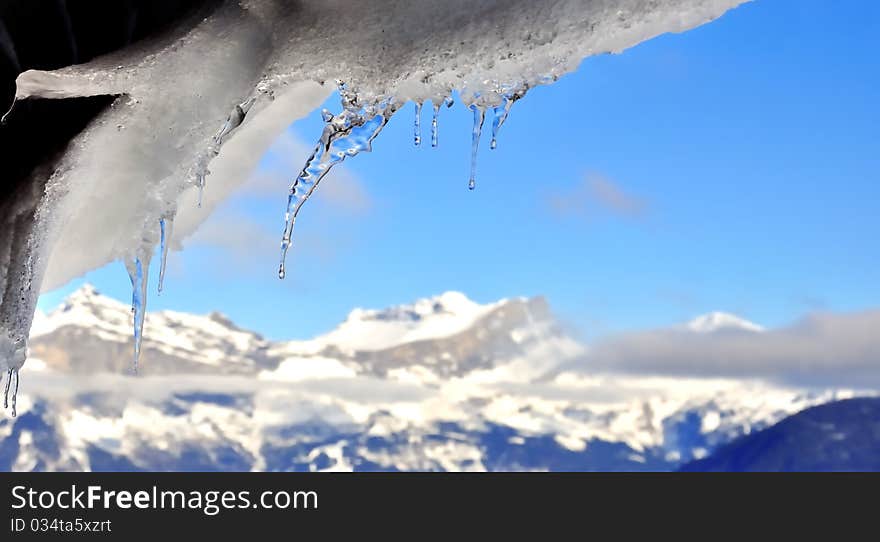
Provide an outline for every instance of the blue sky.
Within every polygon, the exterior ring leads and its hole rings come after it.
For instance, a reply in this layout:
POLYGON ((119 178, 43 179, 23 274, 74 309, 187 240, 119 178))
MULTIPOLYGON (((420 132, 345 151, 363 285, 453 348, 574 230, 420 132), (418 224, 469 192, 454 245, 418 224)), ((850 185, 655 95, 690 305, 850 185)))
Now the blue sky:
MULTIPOLYGON (((494 152, 482 140, 476 192, 467 191, 471 114, 459 104, 441 114, 439 149, 412 146, 413 105, 398 113, 375 143, 373 152, 345 162, 345 173, 328 179, 300 216, 286 281, 277 280, 277 244, 282 230, 287 180, 246 187, 221 210, 213 222, 237 229, 226 245, 197 237, 171 256, 165 294, 150 296, 149 310, 223 311, 241 325, 275 338, 306 338, 333 328, 354 306, 381 307, 456 289, 481 302, 519 295, 545 295, 561 318, 590 337, 626 330, 669 325, 712 310, 728 310, 767 326, 782 325, 815 310, 851 311, 880 305, 878 232, 880 228, 880 72, 877 62, 880 4, 871 0, 757 0, 689 33, 659 37, 622 53, 586 59, 578 71, 532 92, 515 105, 494 152)), ((115 262, 42 297, 41 308, 49 309, 86 280, 117 299, 130 299, 130 285, 122 264, 115 262)), ((311 145, 322 129, 318 112, 290 127, 292 139, 311 145)), ((262 172, 279 169, 278 157, 266 156, 262 172)), ((336 95, 325 106, 338 111, 336 95)), ((428 107, 422 122, 428 140, 428 107)))

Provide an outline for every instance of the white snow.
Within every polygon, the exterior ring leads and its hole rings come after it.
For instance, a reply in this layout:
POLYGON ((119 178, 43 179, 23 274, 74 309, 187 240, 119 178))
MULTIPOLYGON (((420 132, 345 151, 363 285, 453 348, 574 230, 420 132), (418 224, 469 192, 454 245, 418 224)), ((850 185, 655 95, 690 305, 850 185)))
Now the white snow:
POLYGON ((710 333, 722 330, 742 330, 756 332, 760 332, 765 331, 763 327, 754 323, 729 313, 716 311, 697 317, 686 324, 687 329, 701 333, 710 333))
MULTIPOLYGON (((222 315, 217 313, 202 316, 170 311, 150 312, 145 321, 145 346, 173 355, 180 355, 192 361, 215 367, 239 365, 249 366, 252 362, 245 356, 264 344, 264 340, 257 334, 236 328, 222 315)), ((103 340, 126 343, 131 340, 132 321, 131 306, 103 295, 91 284, 85 284, 66 298, 60 306, 48 314, 39 313, 32 328, 31 339, 46 335, 64 327, 85 329, 90 334, 103 340)))
POLYGON ((269 371, 262 371, 258 377, 263 380, 288 381, 304 381, 320 379, 353 378, 357 375, 356 371, 335 359, 317 356, 319 357, 293 357, 285 359, 276 369, 269 371))
MULTIPOLYGON (((67 443, 63 454, 49 468, 83 468, 88 465, 87 446, 132 456, 144 442, 173 454, 186 441, 234 445, 259 457, 265 445, 287 446, 294 443, 277 434, 282 427, 319 421, 337 429, 390 438, 406 433, 412 438, 395 452, 359 450, 361 456, 382 465, 413 469, 485 469, 479 448, 463 434, 447 432, 439 442, 422 436, 435 434, 440 423, 456 423, 465 431, 481 430, 491 423, 513 429, 510 445, 524 445, 528 437, 551 436, 562 448, 583 452, 595 438, 631 446, 633 461, 645 462, 650 451, 685 460, 703 455, 712 445, 818 403, 870 393, 864 390, 807 390, 749 378, 686 378, 612 373, 554 372, 560 363, 583 354, 584 347, 571 339, 541 332, 540 322, 534 330, 520 330, 528 346, 522 354, 499 360, 493 370, 474 370, 457 378, 440 378, 418 359, 384 379, 361 373, 348 361, 325 355, 289 354, 277 368, 249 376, 174 375, 133 378, 107 374, 84 377, 49 370, 25 370, 26 383, 19 401, 20 412, 27 412, 40 399, 50 399, 67 443), (182 394, 191 393, 246 397, 245 405, 196 402, 176 413, 160 407, 182 394), (695 444, 681 443, 670 437, 668 428, 682 421, 685 413, 695 414, 702 441, 695 444), (72 406, 77 395, 93 393, 111 406, 105 410, 72 406)), ((481 305, 458 294, 445 294, 384 310, 357 310, 347 321, 370 326, 388 324, 400 333, 375 334, 384 347, 416 334, 421 340, 442 339, 465 324, 445 321, 452 315, 474 325, 482 312, 503 302, 481 305)), ((119 336, 128 330, 121 322, 130 312, 128 305, 106 299, 90 287, 83 287, 39 325, 40 334, 78 324, 101 336, 119 336)), ((214 334, 245 333, 239 346, 253 347, 245 331, 234 331, 218 317, 151 312, 146 321, 156 324, 155 334, 173 333, 207 342, 214 334)), ((342 455, 341 440, 312 449, 315 460, 322 453, 329 459, 329 468, 350 469, 353 465, 342 455)), ((359 348, 373 348, 360 333, 333 335, 338 339, 351 336, 359 348)), ((22 467, 34 463, 33 454, 20 457, 22 467)), ((336 343, 339 350, 355 350, 354 346, 336 343)), ((200 351, 186 353, 199 360, 200 351)))
POLYGON ((505 303, 505 300, 483 305, 473 302, 462 293, 450 291, 435 297, 421 299, 412 304, 397 306, 382 310, 354 309, 343 323, 334 330, 312 340, 287 343, 286 347, 290 352, 309 353, 318 353, 331 346, 336 347, 349 354, 359 351, 375 351, 427 339, 436 339, 452 336, 469 328, 480 319, 505 303))

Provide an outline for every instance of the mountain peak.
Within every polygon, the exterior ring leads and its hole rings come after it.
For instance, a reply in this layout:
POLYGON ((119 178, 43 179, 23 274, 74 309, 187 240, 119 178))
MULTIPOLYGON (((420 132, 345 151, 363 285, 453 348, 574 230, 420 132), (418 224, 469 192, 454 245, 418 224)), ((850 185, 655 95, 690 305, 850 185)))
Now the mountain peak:
POLYGON ((383 322, 417 322, 440 315, 455 316, 467 316, 480 311, 484 306, 472 301, 463 292, 449 291, 436 296, 419 299, 410 304, 401 304, 382 309, 369 309, 357 308, 351 311, 346 322, 378 321, 383 322))
POLYGON ((103 296, 95 286, 90 283, 84 283, 82 286, 70 294, 67 298, 67 300, 77 301, 81 300, 92 299, 103 296))
POLYGON ((742 330, 754 332, 760 332, 765 331, 763 327, 732 314, 719 311, 715 311, 697 317, 686 324, 685 327, 692 331, 700 333, 709 333, 721 330, 742 330))
POLYGON ((121 312, 127 320, 130 309, 130 305, 124 303, 103 294, 93 285, 89 283, 85 283, 65 298, 63 302, 53 313, 75 311, 80 312, 87 311, 96 315, 109 312, 114 313, 121 312))
POLYGON ((337 346, 347 351, 362 351, 381 350, 393 346, 421 340, 447 337, 469 328, 478 320, 506 302, 505 300, 488 304, 479 304, 460 292, 448 291, 436 296, 419 299, 412 303, 397 305, 382 309, 354 309, 343 323, 334 330, 311 341, 307 341, 310 348, 321 349, 329 345, 337 346))

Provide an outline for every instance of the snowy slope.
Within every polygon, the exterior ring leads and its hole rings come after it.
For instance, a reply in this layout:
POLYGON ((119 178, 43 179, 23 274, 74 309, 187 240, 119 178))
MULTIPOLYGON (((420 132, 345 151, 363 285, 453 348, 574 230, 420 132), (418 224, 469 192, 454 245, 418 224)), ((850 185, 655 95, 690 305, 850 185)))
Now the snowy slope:
MULTIPOLYGON (((73 293, 56 309, 47 315, 39 314, 31 331, 31 354, 53 367, 83 372, 104 371, 124 372, 131 362, 132 336, 132 313, 131 306, 102 295, 92 286, 87 284, 73 293)), ((169 311, 150 313, 146 320, 144 348, 155 365, 145 368, 148 374, 155 368, 165 372, 170 371, 240 373, 254 373, 272 363, 266 354, 270 344, 256 333, 239 329, 224 316, 218 313, 202 316, 169 311)))
POLYGON ((334 330, 311 341, 289 344, 290 351, 307 352, 317 352, 334 345, 348 353, 381 350, 421 340, 442 338, 457 334, 471 327, 478 320, 505 302, 486 305, 477 304, 458 292, 447 292, 436 297, 421 299, 410 305, 403 305, 380 310, 354 309, 342 324, 334 330))

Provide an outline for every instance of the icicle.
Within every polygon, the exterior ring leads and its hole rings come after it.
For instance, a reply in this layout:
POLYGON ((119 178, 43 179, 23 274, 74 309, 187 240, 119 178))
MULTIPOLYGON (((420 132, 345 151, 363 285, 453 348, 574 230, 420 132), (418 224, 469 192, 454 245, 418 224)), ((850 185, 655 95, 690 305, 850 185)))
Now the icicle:
POLYGON ((8 401, 9 397, 10 385, 12 380, 13 370, 9 369, 7 372, 7 379, 5 387, 4 400, 4 406, 3 404, 4 409, 7 409, 9 405, 8 401))
POLYGON ((264 88, 258 87, 258 93, 252 96, 243 102, 235 106, 224 123, 218 131, 213 137, 211 143, 200 157, 196 170, 196 185, 198 189, 198 195, 197 204, 200 209, 202 206, 204 189, 206 185, 206 178, 210 173, 207 166, 211 159, 219 154, 225 139, 243 123, 248 113, 256 102, 260 94, 269 92, 264 88))
POLYGON ((14 109, 18 101, 18 97, 15 97, 10 107, 6 113, 0 118, 0 125, 6 125, 8 120, 14 109))
POLYGON ((414 131, 414 146, 420 146, 421 140, 421 124, 420 122, 422 106, 422 102, 415 102, 415 108, 414 131))
POLYGON ((214 137, 215 144, 219 147, 223 143, 223 139, 227 136, 242 124, 247 114, 257 100, 257 96, 254 96, 235 106, 222 127, 214 137))
POLYGON ((202 207, 203 196, 204 190, 206 183, 206 176, 208 172, 206 171, 199 171, 197 174, 197 180, 198 194, 197 203, 198 209, 202 207))
POLYGON ((438 145, 438 120, 440 108, 440 104, 433 104, 433 113, 431 126, 432 142, 432 147, 436 148, 438 145))
POLYGON ((439 143, 439 137, 438 133, 439 117, 441 106, 445 104, 448 108, 452 106, 454 102, 451 96, 447 96, 442 102, 435 103, 433 104, 432 129, 432 147, 436 148, 439 143))
POLYGON ((149 254, 144 257, 126 258, 126 266, 132 285, 132 307, 134 316, 133 321, 134 350, 133 371, 137 375, 141 350, 142 336, 146 309, 148 274, 149 267, 149 254))
POLYGON ((12 389, 12 404, 11 413, 12 417, 17 417, 17 396, 19 388, 19 382, 20 378, 19 373, 19 369, 9 369, 7 372, 7 379, 5 387, 4 400, 4 409, 9 408, 9 397, 10 387, 14 379, 15 383, 12 389))
POLYGON ((497 148, 497 139, 498 133, 508 117, 513 104, 524 97, 530 88, 528 84, 523 83, 510 87, 503 88, 502 103, 494 108, 494 115, 492 137, 490 148, 494 150, 497 148))
POLYGON ((20 378, 20 374, 18 369, 11 371, 10 378, 11 379, 14 375, 15 383, 13 391, 12 400, 11 414, 12 418, 17 417, 17 398, 19 387, 20 378))
POLYGON ((170 243, 173 232, 174 219, 170 216, 160 219, 160 228, 161 232, 160 245, 161 262, 158 283, 158 293, 161 294, 163 290, 167 259, 170 243))
POLYGON ((301 172, 291 185, 285 216, 285 225, 281 245, 281 258, 278 275, 283 280, 286 275, 286 257, 292 242, 292 236, 296 220, 301 209, 317 188, 321 181, 334 166, 350 156, 371 151, 372 143, 397 109, 390 99, 377 100, 367 105, 361 105, 357 94, 347 88, 340 82, 339 89, 344 109, 339 115, 324 115, 327 121, 320 139, 301 172))
POLYGON ((470 107, 474 114, 474 121, 472 137, 471 169, 469 182, 468 186, 469 190, 474 190, 476 185, 475 177, 476 173, 477 158, 480 138, 485 118, 485 109, 477 104, 471 104, 470 107))
POLYGON ((493 150, 497 148, 497 139, 498 133, 506 120, 513 104, 515 100, 505 97, 502 106, 494 107, 494 115, 492 131, 492 137, 490 147, 493 150))

